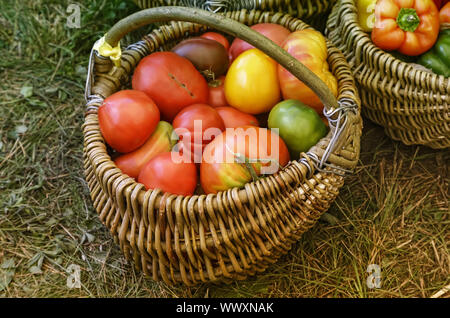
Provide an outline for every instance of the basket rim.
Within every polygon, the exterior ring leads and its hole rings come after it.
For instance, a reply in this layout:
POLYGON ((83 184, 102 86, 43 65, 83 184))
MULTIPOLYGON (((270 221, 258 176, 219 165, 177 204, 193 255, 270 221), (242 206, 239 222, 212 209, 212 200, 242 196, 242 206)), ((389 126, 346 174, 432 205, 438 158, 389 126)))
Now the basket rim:
MULTIPOLYGON (((227 11, 250 10, 263 10, 267 11, 274 10, 289 10, 296 11, 296 6, 298 5, 304 15, 302 18, 310 18, 315 15, 323 14, 329 10, 330 10, 337 0, 299 0, 294 3, 290 1, 254 0, 235 0, 231 1, 227 0, 214 1, 206 0, 159 0, 159 6, 170 5, 193 7, 196 7, 216 13, 222 13, 227 12, 221 9, 225 8, 227 11), (313 12, 314 4, 317 12, 313 12), (226 6, 231 4, 231 8, 226 6)), ((149 8, 158 6, 158 3, 152 6, 150 0, 132 0, 141 9, 149 8)))
MULTIPOLYGON (((330 70, 336 77, 338 81, 338 101, 351 99, 357 108, 356 113, 352 112, 345 112, 346 118, 350 116, 354 119, 348 125, 355 124, 360 127, 356 131, 350 134, 350 130, 342 133, 348 134, 345 139, 348 143, 351 136, 357 138, 357 149, 353 149, 355 157, 350 164, 352 169, 356 166, 359 155, 359 141, 362 131, 362 123, 360 102, 355 83, 353 78, 351 83, 353 95, 348 93, 348 88, 349 84, 340 83, 341 81, 332 69, 332 65, 330 65, 330 70)), ((272 182, 280 182, 280 174, 284 174, 281 178, 283 182, 290 184, 295 181, 292 177, 294 171, 300 171, 306 180, 307 179, 322 171, 329 173, 335 174, 335 171, 331 171, 327 168, 319 171, 312 160, 307 156, 303 156, 303 160, 295 160, 291 161, 276 173, 271 175, 265 176, 265 178, 273 178, 272 182)), ((192 32, 187 31, 195 23, 185 22, 173 22, 163 25, 157 28, 150 33, 144 36, 143 40, 139 41, 128 46, 132 48, 143 41, 148 45, 152 35, 165 33, 165 28, 169 28, 173 27, 173 23, 180 23, 187 26, 184 34, 178 35, 176 39, 171 39, 171 41, 178 41, 189 36, 193 36, 192 32)), ((291 19, 290 24, 300 23, 302 29, 310 28, 314 29, 300 19, 287 14, 272 12, 265 12, 258 10, 249 11, 245 9, 226 13, 227 17, 236 13, 250 15, 259 14, 274 17, 291 19)), ((243 203, 249 202, 248 196, 245 188, 233 188, 216 194, 195 194, 191 196, 179 196, 185 198, 190 198, 206 196, 216 196, 235 191, 237 189, 239 198, 243 203)), ((93 94, 93 99, 87 101, 87 110, 85 114, 85 122, 82 126, 85 128, 87 116, 94 113, 97 117, 97 106, 92 107, 92 103, 97 104, 107 97, 93 94)), ((121 175, 119 179, 123 182, 128 184, 129 182, 139 184, 136 180, 126 175, 115 165, 105 147, 104 152, 108 157, 109 161, 121 175)), ((341 52, 326 38, 328 54, 329 60, 331 53, 339 54, 342 61, 350 72, 350 67, 341 52)), ((152 189, 146 190, 143 187, 136 196, 141 205, 145 200, 146 195, 150 192, 157 192, 159 189, 152 189)), ((316 151, 331 137, 331 128, 327 135, 323 138, 314 146, 309 150, 316 151)), ((154 47, 146 53, 146 56, 161 49, 161 47, 154 47)), ((159 195, 156 201, 157 208, 163 198, 159 195)), ((250 181, 246 185, 258 183, 260 181, 250 181)), ((95 58, 106 59, 103 57, 95 54, 95 58)), ((132 70, 131 71, 126 76, 131 76, 132 70)), ((162 42, 161 46, 167 44, 162 42)), ((165 194, 161 190, 160 194, 165 194)), ((335 151, 331 153, 334 155, 335 151)))

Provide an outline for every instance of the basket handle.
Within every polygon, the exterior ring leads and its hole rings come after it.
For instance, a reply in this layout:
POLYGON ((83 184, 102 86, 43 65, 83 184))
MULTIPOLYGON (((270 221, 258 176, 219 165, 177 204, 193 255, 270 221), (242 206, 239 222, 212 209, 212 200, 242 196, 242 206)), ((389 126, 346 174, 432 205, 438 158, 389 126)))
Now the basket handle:
POLYGON ((159 22, 166 22, 175 20, 195 23, 205 25, 228 34, 232 36, 240 38, 257 48, 272 58, 305 84, 316 93, 324 105, 325 109, 337 109, 339 106, 336 98, 325 83, 316 75, 300 62, 265 36, 238 22, 230 18, 199 9, 176 6, 167 6, 141 10, 121 20, 114 25, 104 37, 105 44, 110 46, 113 50, 117 48, 121 39, 128 33, 148 24, 159 22))

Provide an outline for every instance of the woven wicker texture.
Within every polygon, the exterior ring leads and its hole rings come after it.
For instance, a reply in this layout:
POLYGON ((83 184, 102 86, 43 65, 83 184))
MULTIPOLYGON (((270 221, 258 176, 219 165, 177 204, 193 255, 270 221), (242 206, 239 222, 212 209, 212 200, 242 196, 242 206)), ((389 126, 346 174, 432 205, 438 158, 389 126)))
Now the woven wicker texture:
POLYGON ((416 144, 428 146, 432 148, 447 148, 450 144, 450 79, 424 71, 410 64, 401 61, 376 47, 372 42, 369 35, 362 31, 357 22, 357 11, 355 1, 351 0, 339 0, 329 17, 326 33, 330 40, 343 52, 352 68, 360 92, 363 115, 385 128, 387 135, 408 145, 416 144))
POLYGON ((249 10, 256 10, 286 13, 301 19, 304 21, 313 22, 313 19, 324 14, 329 13, 336 0, 133 0, 140 8, 150 8, 158 6, 173 6, 177 5, 195 7, 216 12, 235 11, 244 9, 249 10))
MULTIPOLYGON (((305 154, 303 160, 292 162, 278 173, 247 184, 244 189, 234 189, 214 195, 175 196, 156 190, 145 190, 143 185, 123 174, 112 162, 99 128, 97 111, 104 98, 128 85, 134 68, 143 57, 155 51, 169 49, 182 39, 207 31, 206 26, 185 22, 172 22, 155 30, 140 41, 123 50, 121 67, 113 67, 110 60, 94 54, 92 87, 88 87, 87 106, 83 128, 85 176, 91 192, 92 201, 101 221, 105 224, 127 258, 133 261, 136 267, 155 280, 162 280, 169 284, 181 283, 189 286, 203 282, 230 281, 244 278, 263 271, 289 250, 305 231, 312 227, 335 199, 344 181, 343 175, 329 165, 347 170, 354 168, 359 158, 362 123, 359 113, 360 102, 350 69, 342 53, 328 42, 329 62, 332 71, 338 79, 340 105, 352 104, 357 107, 346 111, 338 109, 332 119, 341 114, 340 120, 345 123, 338 143, 328 158, 327 164, 321 173, 315 169, 313 160, 305 154)), ((255 11, 227 12, 226 16, 248 25, 264 22, 278 23, 293 31, 308 28, 306 24, 288 15, 255 11)), ((320 160, 334 135, 332 128, 330 133, 311 149, 311 153, 320 160)))

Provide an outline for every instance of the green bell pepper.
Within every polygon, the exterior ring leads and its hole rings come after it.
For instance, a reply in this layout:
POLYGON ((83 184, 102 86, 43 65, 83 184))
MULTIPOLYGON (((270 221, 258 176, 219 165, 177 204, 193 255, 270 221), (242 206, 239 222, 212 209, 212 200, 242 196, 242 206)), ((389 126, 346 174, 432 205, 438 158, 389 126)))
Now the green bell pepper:
POLYGON ((433 48, 429 51, 421 56, 418 61, 418 64, 422 65, 427 68, 432 70, 435 73, 446 77, 450 77, 450 29, 446 29, 448 30, 441 31, 437 41, 433 48))

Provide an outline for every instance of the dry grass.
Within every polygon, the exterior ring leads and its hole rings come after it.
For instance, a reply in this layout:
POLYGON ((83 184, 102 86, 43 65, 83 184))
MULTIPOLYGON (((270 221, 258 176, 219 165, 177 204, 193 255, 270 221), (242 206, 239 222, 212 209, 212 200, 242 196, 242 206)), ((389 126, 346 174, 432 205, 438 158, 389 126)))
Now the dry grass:
POLYGON ((80 127, 83 121, 83 93, 88 53, 91 45, 115 20, 134 9, 131 5, 117 1, 82 1, 82 29, 70 29, 64 26, 67 1, 30 1, 0 2, 0 119, 0 296, 9 297, 357 297, 430 297, 437 293, 441 297, 450 297, 450 293, 444 289, 450 285, 449 218, 449 151, 402 145, 387 138, 381 128, 366 121, 362 143, 361 163, 354 175, 348 177, 340 195, 324 218, 296 244, 291 252, 259 276, 227 285, 204 285, 193 288, 172 287, 146 279, 124 260, 119 249, 99 220, 91 204, 82 169, 82 135, 80 127), (366 284, 368 264, 378 264, 381 268, 381 289, 369 289, 366 284), (67 288, 67 268, 72 264, 81 265, 81 289, 67 288), (120 5, 122 9, 116 16, 112 7, 120 5))

